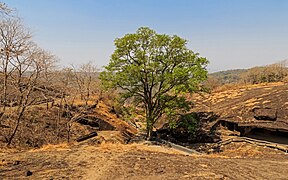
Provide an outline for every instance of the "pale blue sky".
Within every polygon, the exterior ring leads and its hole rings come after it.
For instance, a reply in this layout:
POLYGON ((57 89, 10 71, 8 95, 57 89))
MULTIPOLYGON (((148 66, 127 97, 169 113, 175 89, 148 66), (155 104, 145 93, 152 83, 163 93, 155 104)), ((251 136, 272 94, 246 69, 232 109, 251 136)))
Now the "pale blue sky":
POLYGON ((114 49, 114 39, 128 33, 132 33, 142 26, 147 26, 161 33, 178 35, 188 40, 188 47, 202 56, 207 57, 210 62, 208 69, 212 72, 222 70, 240 68, 245 68, 273 63, 288 58, 288 0, 165 0, 45 0, 0 0, 12 8, 17 8, 19 16, 23 18, 25 25, 29 27, 33 33, 35 41, 43 48, 50 51, 59 57, 61 65, 79 64, 92 61, 99 67, 108 64, 110 56, 114 49))

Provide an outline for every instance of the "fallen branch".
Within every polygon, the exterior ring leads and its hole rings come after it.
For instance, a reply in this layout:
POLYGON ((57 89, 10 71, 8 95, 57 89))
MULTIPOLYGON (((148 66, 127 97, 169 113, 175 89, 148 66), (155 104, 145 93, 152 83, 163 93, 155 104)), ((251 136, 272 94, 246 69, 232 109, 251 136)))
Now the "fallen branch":
POLYGON ((96 131, 92 132, 88 134, 81 136, 76 139, 77 142, 81 142, 96 136, 98 135, 96 131))

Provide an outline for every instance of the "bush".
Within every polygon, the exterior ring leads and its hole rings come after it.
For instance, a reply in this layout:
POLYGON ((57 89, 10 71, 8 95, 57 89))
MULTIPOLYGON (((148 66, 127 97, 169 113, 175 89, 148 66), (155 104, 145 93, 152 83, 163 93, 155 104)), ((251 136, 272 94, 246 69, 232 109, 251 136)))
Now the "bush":
POLYGON ((266 66, 262 67, 255 67, 248 70, 248 72, 244 73, 243 76, 243 81, 247 83, 255 84, 262 83, 279 82, 284 80, 288 75, 287 61, 283 61, 282 62, 266 66))
POLYGON ((169 124, 169 128, 173 130, 179 129, 183 129, 186 132, 193 136, 196 135, 197 130, 199 125, 199 118, 196 113, 188 113, 190 114, 181 115, 178 121, 170 121, 169 124))
POLYGON ((208 77, 206 81, 204 81, 203 87, 209 91, 212 91, 222 85, 218 78, 217 78, 213 76, 208 76, 208 77))
POLYGON ((287 76, 283 78, 282 82, 287 83, 288 83, 288 74, 287 76))

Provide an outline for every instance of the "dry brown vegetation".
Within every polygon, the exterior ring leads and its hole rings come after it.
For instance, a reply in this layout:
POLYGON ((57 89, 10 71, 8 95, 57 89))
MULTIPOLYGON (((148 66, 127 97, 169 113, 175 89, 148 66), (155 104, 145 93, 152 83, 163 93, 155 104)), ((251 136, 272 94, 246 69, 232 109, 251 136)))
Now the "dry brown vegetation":
POLYGON ((288 60, 284 60, 270 65, 255 67, 248 69, 230 70, 213 73, 209 75, 207 80, 203 83, 204 87, 211 91, 219 91, 228 90, 232 88, 236 89, 242 86, 246 85, 266 83, 281 82, 287 83, 288 75, 288 60))
MULTIPOLYGON (((0 44, 0 88, 1 92, 0 97, 0 146, 6 145, 13 147, 37 148, 50 143, 56 143, 69 142, 79 136, 92 131, 93 129, 82 126, 77 123, 78 120, 94 113, 98 113, 97 117, 109 121, 111 118, 109 114, 109 107, 106 113, 101 111, 101 106, 104 105, 103 100, 111 99, 111 94, 108 95, 101 92, 97 68, 91 63, 83 64, 76 67, 66 68, 60 69, 56 67, 57 58, 53 55, 38 47, 33 41, 31 33, 25 27, 19 19, 13 16, 3 18, 0 22, 0 35, 1 39, 0 44)), ((7 7, 1 4, 1 8, 7 7)))
POLYGON ((0 165, 0 176, 5 179, 14 178, 25 178, 28 171, 32 173, 31 177, 37 179, 58 179, 62 178, 81 179, 172 179, 245 179, 249 178, 262 179, 285 179, 288 172, 286 166, 288 160, 286 155, 280 152, 274 151, 257 149, 257 147, 252 146, 248 147, 243 145, 229 146, 230 150, 225 153, 217 155, 186 155, 166 147, 150 146, 141 144, 123 145, 105 143, 97 146, 81 145, 66 146, 66 145, 43 148, 37 151, 28 151, 20 153, 1 153, 0 157, 3 161, 0 165))
MULTIPOLYGON (((118 90, 101 91, 97 68, 91 63, 60 69, 56 67, 57 58, 53 55, 40 48, 34 43, 30 32, 25 28, 20 20, 14 17, 9 17, 10 9, 0 2, 0 14, 8 17, 1 18, 0 27, 0 93, 0 179, 20 179, 25 178, 29 175, 36 179, 58 179, 62 178, 81 179, 243 179, 284 179, 288 177, 287 165, 288 161, 286 153, 276 150, 243 142, 233 142, 219 147, 219 151, 215 153, 209 149, 204 151, 211 154, 191 155, 164 145, 154 145, 141 139, 139 143, 127 144, 133 135, 145 128, 141 122, 144 117, 143 113, 129 103, 123 104, 116 102, 118 95, 118 90), (77 138, 96 131, 98 135, 80 143, 76 142, 77 138)), ((286 128, 288 123, 286 114, 288 106, 287 97, 287 87, 288 77, 286 61, 272 65, 253 68, 243 73, 239 82, 224 84, 214 77, 209 78, 204 85, 211 90, 211 94, 205 93, 191 96, 187 94, 186 98, 195 102, 193 112, 213 112, 221 117, 232 121, 248 123, 258 123, 251 115, 253 109, 261 107, 277 108, 278 119, 272 122, 268 121, 262 122, 261 127, 276 128, 286 128)), ((230 130, 224 138, 225 130, 221 129, 222 140, 241 133, 230 130)), ((160 120, 163 125, 166 121, 165 117, 160 120)), ((186 129, 182 128, 177 133, 181 134, 186 129)))

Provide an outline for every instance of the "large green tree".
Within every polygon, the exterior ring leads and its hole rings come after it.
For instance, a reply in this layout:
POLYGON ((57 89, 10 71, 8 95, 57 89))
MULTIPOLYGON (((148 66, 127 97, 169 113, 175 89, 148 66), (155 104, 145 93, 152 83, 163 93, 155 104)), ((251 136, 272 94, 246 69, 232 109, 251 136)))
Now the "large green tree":
POLYGON ((123 89, 120 91, 124 98, 131 98, 139 103, 136 103, 144 108, 146 116, 147 134, 147 138, 150 138, 153 127, 155 123, 163 114, 172 115, 183 110, 189 110, 189 104, 182 95, 185 92, 194 92, 199 90, 199 83, 206 79, 207 75, 206 65, 208 64, 208 59, 201 57, 198 54, 187 48, 187 41, 175 35, 171 36, 164 34, 159 34, 147 27, 140 27, 135 34, 127 34, 123 37, 115 40, 115 44, 116 48, 111 57, 110 63, 106 66, 100 77, 104 85, 111 88, 118 88, 123 89))

